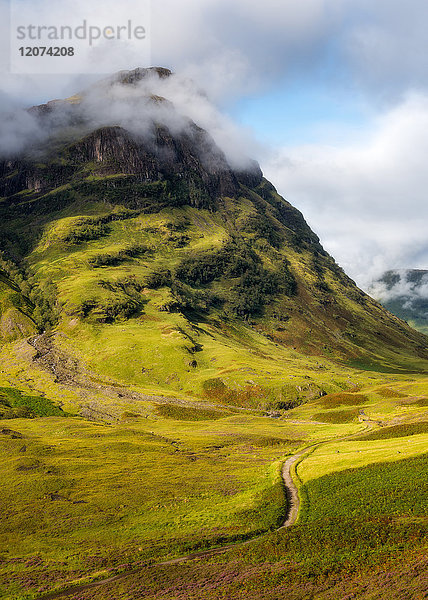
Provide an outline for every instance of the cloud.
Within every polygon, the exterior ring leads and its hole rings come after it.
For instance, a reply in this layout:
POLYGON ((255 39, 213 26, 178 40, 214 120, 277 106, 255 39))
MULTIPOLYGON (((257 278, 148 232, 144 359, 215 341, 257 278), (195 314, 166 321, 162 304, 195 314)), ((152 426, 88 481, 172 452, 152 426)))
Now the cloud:
POLYGON ((77 139, 96 129, 107 126, 120 126, 142 139, 148 146, 153 143, 155 125, 164 125, 175 137, 183 133, 193 134, 193 122, 209 132, 214 141, 223 151, 231 167, 240 170, 250 166, 250 159, 247 154, 251 138, 245 135, 228 118, 221 114, 191 80, 177 75, 159 76, 156 70, 137 71, 133 72, 126 71, 100 81, 67 101, 51 101, 48 105, 27 111, 20 109, 13 112, 8 102, 8 111, 0 116, 0 155, 10 157, 23 152, 36 152, 59 133, 63 139, 77 139), (132 84, 124 82, 130 74, 138 77, 132 84))
POLYGON ((211 96, 218 98, 231 97, 258 90, 265 86, 273 85, 286 74, 303 67, 311 71, 314 63, 319 64, 319 57, 338 21, 337 11, 331 2, 327 9, 325 0, 306 0, 303 4, 290 1, 267 0, 262 3, 251 0, 206 0, 200 4, 190 0, 158 0, 153 7, 153 60, 170 65, 173 58, 175 68, 188 73, 202 84, 211 96))
POLYGON ((404 4, 401 0, 353 0, 347 8, 349 27, 342 36, 344 53, 349 61, 349 67, 356 83, 375 95, 385 103, 395 101, 409 89, 426 90, 428 86, 428 75, 425 58, 428 50, 428 39, 426 35, 426 25, 428 21, 428 4, 423 0, 410 0, 404 4))
POLYGON ((228 116, 221 112, 194 80, 182 75, 177 74, 173 76, 154 83, 155 85, 150 89, 150 93, 156 93, 166 97, 173 103, 178 113, 186 116, 207 131, 225 154, 228 161, 231 166, 239 169, 248 166, 248 160, 255 154, 259 152, 260 147, 251 131, 239 126, 228 116))
POLYGON ((401 0, 307 0, 300 2, 293 0, 266 0, 262 3, 255 0, 207 0, 197 3, 193 0, 157 0, 153 7, 153 60, 187 70, 211 93, 223 97, 250 92, 293 79, 329 79, 340 87, 356 88, 381 102, 396 102, 411 88, 422 90, 428 88, 428 75, 425 58, 428 51, 428 40, 426 33, 428 6, 425 0, 410 0, 404 4, 401 0))
MULTIPOLYGON (((427 124, 428 71, 426 67, 428 5, 425 0, 322 0, 266 0, 262 3, 251 0, 156 0, 152 5, 152 62, 181 73, 171 88, 160 91, 175 103, 177 110, 207 129, 226 152, 231 163, 239 162, 245 151, 263 159, 266 173, 287 197, 302 210, 329 250, 362 286, 383 270, 398 267, 424 267, 428 262, 428 252, 424 222, 427 217, 425 191, 428 182, 424 164, 427 148, 427 124), (340 91, 341 99, 357 95, 382 116, 371 122, 372 134, 354 132, 354 139, 340 144, 282 148, 275 156, 267 157, 248 131, 242 131, 214 108, 215 104, 227 109, 237 99, 253 94, 267 94, 275 88, 283 90, 304 87, 307 82, 340 91), (195 92, 189 78, 207 91, 208 98, 195 92)), ((4 72, 2 76, 1 116, 10 115, 10 105, 24 106, 72 94, 96 80, 97 76, 19 76, 4 72)), ((138 48, 111 45, 98 49, 99 69, 114 71, 142 66, 138 48)), ((4 147, 19 147, 25 144, 27 131, 33 132, 31 123, 17 118, 16 139, 13 121, 3 125, 4 147)), ((121 99, 104 106, 93 116, 126 121, 128 112, 114 115, 126 105, 121 99)), ((138 0, 123 0, 110 16, 117 18, 138 9, 138 0)), ((101 17, 109 17, 108 3, 96 0, 90 5, 101 17)), ((9 20, 0 20, 1 45, 6 48, 9 20)), ((51 0, 30 0, 33 6, 49 6, 51 0)), ((33 133, 36 139, 40 132, 36 129, 33 133)), ((136 127, 135 118, 128 119, 136 127)))
MULTIPOLYGON (((309 0, 300 3, 293 0, 266 0, 262 3, 255 0, 156 0, 152 5, 152 25, 150 29, 153 64, 164 66, 191 76, 203 86, 214 99, 222 101, 274 87, 280 82, 298 79, 330 81, 341 87, 363 91, 378 101, 397 102, 410 88, 422 91, 428 89, 428 73, 425 60, 428 50, 428 39, 425 26, 428 18, 428 5, 425 0, 409 0, 405 4, 400 0, 309 0)), ((119 2, 94 0, 90 5, 83 0, 77 0, 72 5, 64 0, 54 3, 50 0, 19 0, 19 14, 23 21, 30 9, 61 21, 73 20, 78 13, 114 25, 129 17, 136 21, 143 16, 141 0, 123 0, 119 2)), ((17 76, 8 74, 5 62, 2 88, 18 98, 25 88, 30 97, 45 92, 45 100, 64 95, 63 90, 70 87, 73 76, 59 73, 57 77, 39 75, 17 76)), ((106 43, 97 49, 92 66, 100 73, 145 66, 139 45, 106 43)), ((3 60, 8 56, 7 41, 10 32, 6 0, 0 0, 3 17, 0 28, 3 60)), ((87 72, 88 65, 82 65, 82 72, 87 72)), ((18 0, 12 0, 12 6, 18 6, 18 0)))
MULTIPOLYGON (((300 3, 293 0, 266 0, 262 3, 255 0, 156 0, 153 4, 150 33, 153 65, 166 66, 197 81, 215 102, 225 106, 234 100, 249 94, 262 93, 294 81, 316 81, 335 86, 352 94, 357 91, 367 95, 372 102, 387 104, 399 102, 410 89, 428 91, 428 72, 425 58, 428 52, 428 39, 425 28, 428 17, 428 4, 423 0, 410 0, 404 4, 397 0, 309 0, 300 3)), ((0 0, 3 17, 0 21, 2 53, 2 90, 19 103, 26 97, 30 104, 68 95, 97 79, 97 75, 19 75, 8 73, 8 39, 10 32, 6 0, 0 0)), ((136 22, 144 18, 140 0, 124 0, 118 4, 112 0, 95 0, 90 6, 83 0, 77 0, 72 5, 64 0, 53 4, 51 0, 19 0, 19 14, 23 20, 30 9, 64 23, 80 14, 116 25, 128 16, 136 22)), ((147 66, 138 44, 115 43, 111 42, 95 47, 90 67, 101 73, 147 66)), ((82 73, 87 72, 87 60, 82 66, 82 73)), ((12 0, 12 6, 18 6, 18 0, 12 0)))
POLYGON ((403 308, 416 316, 420 318, 428 318, 428 271, 402 270, 388 271, 381 279, 374 282, 371 286, 369 291, 373 297, 384 303, 394 302, 395 303, 399 302, 403 308))
POLYGON ((359 284, 365 286, 385 270, 402 267, 425 267, 428 263, 428 244, 426 230, 428 219, 428 204, 425 199, 428 186, 428 171, 425 166, 428 149, 428 95, 412 94, 400 105, 378 118, 373 124, 373 132, 366 140, 337 146, 314 145, 299 147, 285 147, 261 162, 265 173, 288 199, 293 204, 302 210, 328 250, 359 284))

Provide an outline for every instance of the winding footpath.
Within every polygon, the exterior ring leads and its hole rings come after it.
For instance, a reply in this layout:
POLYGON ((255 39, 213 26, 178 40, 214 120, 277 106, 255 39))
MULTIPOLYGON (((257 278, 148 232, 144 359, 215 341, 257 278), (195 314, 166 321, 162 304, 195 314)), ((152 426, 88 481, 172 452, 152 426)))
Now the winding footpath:
POLYGON ((296 522, 298 515, 300 504, 300 500, 297 487, 291 475, 291 467, 307 452, 308 448, 305 449, 287 459, 284 463, 282 469, 282 478, 284 483, 287 502, 287 514, 284 522, 278 530, 292 526, 296 522))

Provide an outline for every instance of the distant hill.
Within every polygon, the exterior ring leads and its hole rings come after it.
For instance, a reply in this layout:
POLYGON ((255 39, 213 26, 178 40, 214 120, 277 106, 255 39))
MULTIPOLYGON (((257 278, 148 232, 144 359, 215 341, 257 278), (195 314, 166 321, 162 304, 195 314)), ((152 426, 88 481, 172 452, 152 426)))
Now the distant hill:
POLYGON ((417 329, 428 335, 428 270, 404 269, 400 270, 391 270, 386 272, 380 279, 373 283, 370 291, 377 300, 391 312, 407 322, 416 329, 417 329))

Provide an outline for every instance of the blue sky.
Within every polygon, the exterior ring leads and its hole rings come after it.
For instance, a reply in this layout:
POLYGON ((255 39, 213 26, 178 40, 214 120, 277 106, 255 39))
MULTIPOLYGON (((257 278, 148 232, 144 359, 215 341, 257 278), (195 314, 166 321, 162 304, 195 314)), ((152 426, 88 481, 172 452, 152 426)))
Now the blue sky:
POLYGON ((288 82, 264 94, 259 94, 239 99, 229 110, 229 114, 242 125, 253 129, 258 138, 270 144, 304 144, 326 142, 336 143, 350 136, 359 136, 370 131, 373 112, 359 95, 346 93, 342 88, 335 86, 330 87, 318 82, 307 82, 288 82))

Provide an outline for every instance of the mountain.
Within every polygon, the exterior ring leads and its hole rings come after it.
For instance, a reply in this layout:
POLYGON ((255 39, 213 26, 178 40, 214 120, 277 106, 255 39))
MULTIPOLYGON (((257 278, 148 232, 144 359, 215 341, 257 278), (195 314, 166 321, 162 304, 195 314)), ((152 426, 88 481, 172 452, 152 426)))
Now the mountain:
POLYGON ((404 269, 400 270, 391 270, 384 273, 383 276, 373 283, 370 290, 371 294, 378 299, 381 304, 391 312, 407 322, 413 327, 426 334, 428 333, 428 270, 412 269, 404 269))
POLYGON ((298 364, 297 377, 313 379, 302 372, 317 368, 317 360, 387 372, 426 371, 428 355, 427 338, 390 313, 357 287, 325 250, 298 210, 281 197, 263 176, 258 165, 246 159, 233 165, 209 134, 175 108, 174 103, 154 91, 169 91, 174 76, 166 69, 141 69, 120 73, 65 101, 58 100, 29 109, 37 133, 24 148, 0 162, 0 228, 2 259, 2 341, 29 335, 36 328, 54 348, 71 356, 85 369, 123 384, 139 386, 154 393, 181 393, 203 397, 222 397, 232 403, 258 403, 262 397, 287 397, 287 366, 298 364))
POLYGON ((426 563, 426 476, 428 339, 362 292, 326 252, 300 212, 279 195, 254 162, 242 156, 215 120, 204 96, 164 68, 121 72, 67 99, 36 106, 0 124, 0 444, 1 460, 0 597, 6 600, 80 597, 90 600, 195 599, 346 598, 422 598, 426 563))

